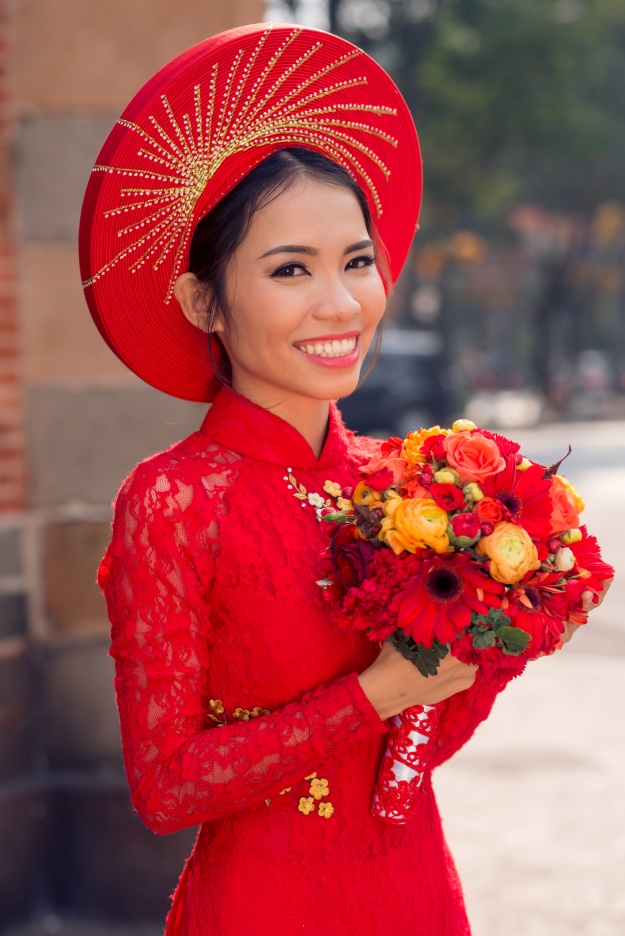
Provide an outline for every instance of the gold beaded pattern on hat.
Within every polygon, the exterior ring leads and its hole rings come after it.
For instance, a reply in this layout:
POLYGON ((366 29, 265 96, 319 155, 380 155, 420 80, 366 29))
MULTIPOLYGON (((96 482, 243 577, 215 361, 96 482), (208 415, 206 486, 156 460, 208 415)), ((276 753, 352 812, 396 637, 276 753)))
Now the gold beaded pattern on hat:
POLYGON ((121 251, 81 285, 90 286, 123 260, 130 258, 129 271, 134 272, 150 261, 155 271, 173 254, 172 272, 164 301, 168 304, 193 230, 193 211, 207 184, 227 158, 237 152, 272 143, 309 143, 365 181, 379 218, 383 210, 376 187, 363 165, 364 156, 378 166, 387 180, 391 173, 379 155, 352 134, 356 132, 369 134, 396 148, 398 140, 371 123, 344 117, 364 114, 397 116, 397 108, 373 104, 319 103, 337 93, 368 83, 365 75, 325 84, 300 97, 303 92, 362 53, 356 48, 315 71, 282 96, 277 96, 281 86, 322 48, 322 41, 313 42, 292 64, 280 71, 280 58, 303 30, 297 27, 289 34, 254 81, 245 99, 255 63, 272 29, 268 25, 236 81, 246 50, 238 49, 231 64, 220 109, 216 105, 218 63, 213 64, 207 107, 204 112, 202 85, 194 85, 194 114, 185 113, 179 122, 165 94, 161 95, 163 117, 149 116, 150 130, 122 118, 117 122, 138 135, 141 144, 137 154, 154 168, 143 169, 96 165, 93 170, 143 180, 139 187, 123 187, 120 194, 122 202, 104 213, 104 218, 116 218, 149 208, 154 210, 146 217, 129 222, 117 231, 118 238, 132 238, 121 251))

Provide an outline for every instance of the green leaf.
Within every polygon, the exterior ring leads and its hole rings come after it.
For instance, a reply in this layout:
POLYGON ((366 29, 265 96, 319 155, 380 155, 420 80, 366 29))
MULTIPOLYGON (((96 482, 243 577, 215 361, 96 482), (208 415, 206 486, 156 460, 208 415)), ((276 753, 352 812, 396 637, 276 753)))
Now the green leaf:
POLYGON ((509 626, 502 626, 497 629, 496 634, 497 638, 503 644, 502 651, 510 655, 518 655, 526 649, 530 640, 530 635, 520 628, 509 626))
POLYGON ((485 632, 474 635, 473 640, 473 646, 477 649, 485 649, 495 645, 497 639, 495 633, 491 630, 486 630, 485 632))
POLYGON ((415 665, 421 674, 425 677, 436 675, 440 662, 449 652, 448 646, 442 643, 435 638, 432 647, 428 648, 417 643, 399 627, 389 639, 398 651, 407 659, 415 665))

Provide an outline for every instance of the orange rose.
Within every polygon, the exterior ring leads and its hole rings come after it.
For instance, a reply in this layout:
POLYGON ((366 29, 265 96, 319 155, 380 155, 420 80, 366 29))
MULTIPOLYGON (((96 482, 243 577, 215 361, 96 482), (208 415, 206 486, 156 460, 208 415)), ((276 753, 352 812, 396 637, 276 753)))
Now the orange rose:
POLYGON ((353 503, 358 505, 369 506, 381 501, 382 497, 381 493, 368 487, 365 482, 360 481, 357 485, 352 496, 353 503))
POLYGON ((555 475, 552 479, 551 489, 550 491, 553 509, 551 521, 551 530, 552 536, 567 530, 579 527, 579 508, 572 490, 572 486, 559 475, 555 475))
POLYGON ((501 521, 503 514, 501 506, 497 500, 489 497, 485 497, 473 505, 473 513, 483 522, 489 522, 496 524, 501 521))
POLYGON ((403 551, 414 553, 417 548, 431 548, 437 553, 449 551, 451 547, 447 534, 448 520, 447 512, 443 510, 431 499, 413 499, 401 500, 397 498, 386 502, 384 506, 385 516, 379 536, 397 554, 403 551))
POLYGON ((481 537, 475 548, 479 555, 486 556, 491 560, 489 571, 490 575, 494 580, 504 584, 513 584, 521 580, 528 571, 538 569, 541 565, 535 545, 525 529, 516 524, 504 521, 497 525, 491 535, 481 537))
POLYGON ((472 433, 462 432, 445 437, 444 446, 448 465, 458 472, 462 484, 472 481, 481 481, 504 469, 506 464, 495 442, 476 432, 472 433))

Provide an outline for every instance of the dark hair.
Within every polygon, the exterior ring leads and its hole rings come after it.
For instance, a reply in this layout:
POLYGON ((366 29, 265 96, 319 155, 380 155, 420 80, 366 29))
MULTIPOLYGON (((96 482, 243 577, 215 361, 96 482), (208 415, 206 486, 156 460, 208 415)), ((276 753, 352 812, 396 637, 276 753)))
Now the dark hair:
MULTIPOLYGON (((318 152, 298 147, 278 149, 247 174, 197 225, 190 248, 189 271, 197 276, 200 286, 196 301, 206 321, 207 332, 212 333, 220 311, 227 323, 232 324, 226 297, 226 270, 230 260, 248 233, 254 214, 281 194, 300 178, 306 176, 327 184, 339 185, 347 188, 354 194, 362 211, 367 231, 375 245, 377 263, 388 294, 391 282, 387 256, 372 219, 368 203, 361 189, 346 170, 318 152)), ((228 357, 222 344, 218 362, 213 359, 213 344, 209 338, 211 358, 217 376, 222 383, 231 384, 231 369, 228 357)), ((372 362, 361 380, 367 376, 379 354, 381 342, 381 326, 378 326, 372 362)))

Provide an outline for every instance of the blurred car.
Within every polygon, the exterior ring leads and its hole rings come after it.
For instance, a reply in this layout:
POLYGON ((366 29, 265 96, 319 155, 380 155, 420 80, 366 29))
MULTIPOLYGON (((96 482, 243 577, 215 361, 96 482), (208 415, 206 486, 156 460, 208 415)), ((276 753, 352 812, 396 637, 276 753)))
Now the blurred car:
MULTIPOLYGON (((381 353, 373 369, 364 382, 353 394, 338 401, 346 426, 362 434, 381 436, 394 435, 404 436, 410 431, 437 423, 444 419, 448 411, 448 393, 441 384, 444 344, 442 335, 438 331, 387 327, 383 333, 381 353)), ((362 372, 366 371, 370 360, 367 356, 362 372)))

